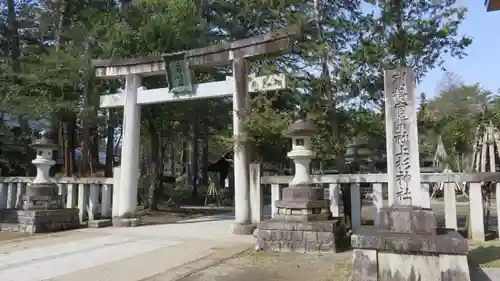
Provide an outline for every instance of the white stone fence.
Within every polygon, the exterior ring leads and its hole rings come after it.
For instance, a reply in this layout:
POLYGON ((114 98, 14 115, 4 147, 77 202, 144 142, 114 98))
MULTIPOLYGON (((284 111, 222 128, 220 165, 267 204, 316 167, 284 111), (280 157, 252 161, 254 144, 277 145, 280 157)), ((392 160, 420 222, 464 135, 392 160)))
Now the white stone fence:
MULTIPOLYGON (((455 182, 469 182, 469 221, 472 240, 485 241, 485 234, 483 222, 483 216, 481 183, 489 181, 497 183, 495 192, 496 198, 496 217, 500 226, 500 173, 483 172, 485 173, 421 173, 421 181, 423 188, 429 189, 429 183, 444 183, 444 195, 445 227, 451 229, 457 229, 457 213, 455 187, 455 182)), ((360 183, 371 183, 373 204, 372 212, 375 214, 383 205, 383 186, 388 182, 386 174, 339 174, 337 175, 311 175, 312 182, 328 187, 331 204, 331 209, 333 216, 340 216, 340 184, 350 184, 351 188, 352 222, 352 227, 354 231, 361 226, 361 207, 362 201, 361 196, 360 183)), ((254 223, 263 219, 263 203, 262 199, 263 185, 271 185, 271 210, 273 216, 276 212, 275 201, 281 199, 281 190, 292 180, 292 176, 260 176, 260 164, 250 164, 250 178, 251 218, 254 223)))
MULTIPOLYGON (((50 178, 51 180, 59 186, 59 194, 63 196, 63 200, 65 208, 79 208, 79 213, 80 221, 83 222, 87 220, 91 221, 104 218, 111 218, 112 212, 112 190, 114 183, 114 178, 96 177, 75 178, 71 177, 50 178)), ((23 202, 22 197, 26 191, 26 186, 30 184, 34 179, 34 177, 0 177, 0 210, 5 209, 22 209, 23 202)))

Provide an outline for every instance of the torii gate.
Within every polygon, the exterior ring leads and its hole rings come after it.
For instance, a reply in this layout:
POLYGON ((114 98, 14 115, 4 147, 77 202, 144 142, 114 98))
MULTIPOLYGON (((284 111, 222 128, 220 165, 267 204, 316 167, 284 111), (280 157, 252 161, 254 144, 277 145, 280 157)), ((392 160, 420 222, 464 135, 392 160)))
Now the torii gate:
POLYGON ((137 178, 139 163, 140 121, 140 105, 216 97, 233 96, 233 132, 234 138, 235 218, 232 230, 236 234, 251 234, 256 226, 251 224, 248 147, 245 143, 245 134, 243 127, 250 105, 249 92, 278 90, 286 88, 285 75, 274 75, 263 77, 248 78, 247 59, 284 52, 292 47, 292 37, 300 35, 300 26, 291 26, 272 33, 240 40, 229 43, 206 47, 163 56, 123 59, 93 60, 97 77, 110 78, 125 77, 125 90, 116 94, 101 96, 100 107, 124 107, 123 134, 121 160, 120 187, 115 190, 119 193, 114 197, 113 204, 118 203, 114 213, 114 224, 124 226, 137 224, 136 214, 137 178), (210 67, 232 63, 233 67, 233 77, 224 81, 191 85, 190 74, 190 67, 210 67), (164 75, 166 72, 169 82, 169 88, 151 89, 147 90, 141 87, 141 76, 164 75))

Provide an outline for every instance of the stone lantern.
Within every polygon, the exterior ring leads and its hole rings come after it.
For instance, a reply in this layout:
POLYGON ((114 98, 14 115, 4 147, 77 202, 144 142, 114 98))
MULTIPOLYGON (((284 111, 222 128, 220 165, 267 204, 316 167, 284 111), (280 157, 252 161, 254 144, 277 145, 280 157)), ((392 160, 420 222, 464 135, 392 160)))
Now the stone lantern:
POLYGON ((316 127, 312 122, 301 119, 291 124, 289 128, 284 131, 284 135, 292 139, 292 150, 286 155, 294 161, 295 173, 293 178, 288 187, 283 189, 282 194, 282 200, 277 200, 276 205, 278 212, 275 216, 283 218, 287 220, 296 220, 300 221, 307 220, 327 220, 331 215, 329 207, 329 200, 324 200, 324 192, 322 188, 315 185, 310 176, 310 162, 316 154, 312 151, 311 138, 316 133, 316 127))
POLYGON ((37 172, 36 176, 33 182, 27 186, 26 194, 25 198, 24 209, 58 209, 63 207, 62 196, 58 194, 58 188, 56 184, 51 182, 49 174, 50 169, 56 162, 52 160, 53 156, 53 151, 59 147, 48 138, 48 132, 42 131, 40 139, 36 140, 32 143, 31 147, 36 150, 36 158, 31 162, 36 166, 37 172))
POLYGON ((315 154, 312 150, 311 137, 316 133, 316 127, 312 122, 302 119, 294 122, 283 134, 292 139, 292 150, 286 155, 294 161, 295 169, 295 174, 288 187, 282 189, 282 199, 275 202, 277 211, 270 220, 259 222, 257 230, 257 249, 284 252, 335 252, 335 235, 340 224, 340 219, 332 219, 330 209, 330 201, 324 199, 324 190, 312 181, 310 173, 310 163, 315 154))
POLYGON ((58 186, 49 178, 49 170, 56 162, 52 160, 53 152, 58 146, 51 141, 48 137, 48 132, 41 132, 41 138, 36 141, 30 146, 36 150, 37 156, 32 162, 37 167, 37 174, 35 179, 26 187, 26 193, 23 197, 23 210, 6 210, 2 222, 8 222, 12 227, 11 231, 16 231, 32 233, 43 232, 50 232, 62 230, 72 229, 80 227, 79 212, 78 208, 64 208, 63 201, 63 196, 58 194, 58 186))
POLYGON ((293 123, 284 133, 284 135, 292 139, 292 150, 286 155, 293 160, 295 168, 295 175, 289 185, 294 186, 307 185, 312 184, 310 177, 310 163, 316 154, 312 151, 311 138, 314 134, 316 130, 315 125, 308 121, 300 120, 293 123))
POLYGON ((50 183, 49 173, 50 167, 54 165, 56 161, 53 161, 53 151, 59 148, 59 146, 53 143, 47 136, 49 132, 43 131, 41 134, 41 138, 37 140, 32 143, 31 147, 36 150, 37 154, 36 158, 31 162, 36 166, 37 170, 37 174, 35 179, 32 183, 50 183))

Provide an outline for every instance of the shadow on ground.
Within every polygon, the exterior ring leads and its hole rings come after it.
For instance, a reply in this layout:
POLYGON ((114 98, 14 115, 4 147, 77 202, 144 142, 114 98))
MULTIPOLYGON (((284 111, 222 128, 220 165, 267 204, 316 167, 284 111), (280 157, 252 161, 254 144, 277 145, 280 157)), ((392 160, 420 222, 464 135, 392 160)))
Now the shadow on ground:
POLYGON ((476 270, 478 271, 472 272, 471 273, 471 281, 494 281, 481 269, 476 270))
POLYGON ((165 207, 155 211, 142 210, 138 213, 141 219, 141 225, 150 225, 173 224, 183 224, 196 223, 202 221, 217 221, 234 219, 233 218, 230 211, 217 209, 182 208, 167 208, 165 207))

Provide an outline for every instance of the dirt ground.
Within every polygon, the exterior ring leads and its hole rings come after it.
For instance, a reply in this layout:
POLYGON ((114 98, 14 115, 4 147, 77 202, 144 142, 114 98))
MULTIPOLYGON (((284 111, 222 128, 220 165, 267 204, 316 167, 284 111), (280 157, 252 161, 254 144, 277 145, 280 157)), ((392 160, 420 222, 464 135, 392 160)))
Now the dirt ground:
POLYGON ((30 234, 18 232, 14 232, 0 231, 0 241, 9 241, 13 239, 23 238, 31 236, 30 235, 30 234))
POLYGON ((302 281, 306 280, 311 281, 342 281, 349 280, 351 273, 351 252, 347 252, 334 254, 324 254, 324 255, 312 254, 279 253, 257 252, 250 250, 234 258, 186 277, 178 281, 253 281, 257 280, 264 281, 302 281))
POLYGON ((213 209, 201 209, 179 208, 163 206, 159 206, 158 211, 150 211, 142 209, 142 207, 139 207, 138 214, 140 217, 142 225, 165 224, 174 223, 178 221, 197 218, 205 216, 214 215, 226 212, 228 211, 215 210, 213 209))
MULTIPOLYGON (((205 269, 183 278, 178 281, 252 281, 256 280, 265 281, 302 281, 306 280, 311 281, 342 281, 349 280, 351 274, 352 258, 352 251, 333 254, 306 254, 284 253, 256 252, 251 249, 244 253, 214 266, 205 269)), ((470 243, 470 252, 468 257, 471 270, 471 274, 482 268, 500 268, 500 241, 496 240, 483 243, 470 243)))

